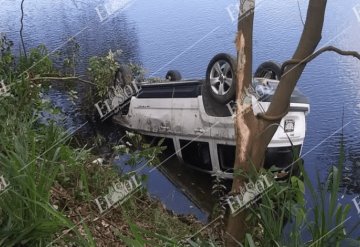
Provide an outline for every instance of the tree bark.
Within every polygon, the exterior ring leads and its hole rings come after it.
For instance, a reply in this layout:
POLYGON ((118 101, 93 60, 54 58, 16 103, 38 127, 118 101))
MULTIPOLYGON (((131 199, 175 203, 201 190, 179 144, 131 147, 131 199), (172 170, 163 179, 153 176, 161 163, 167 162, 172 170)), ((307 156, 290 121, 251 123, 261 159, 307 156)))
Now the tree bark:
MULTIPOLYGON (((238 26, 238 31, 236 39, 237 57, 237 74, 236 72, 237 89, 236 96, 237 108, 235 120, 236 144, 236 153, 234 169, 234 176, 231 194, 237 194, 246 179, 239 174, 240 170, 247 171, 250 167, 248 161, 249 156, 252 149, 254 137, 258 122, 253 113, 251 106, 251 99, 248 97, 244 97, 247 88, 251 85, 252 79, 252 57, 253 35, 253 25, 255 0, 242 0, 240 3, 238 26)), ((246 214, 246 210, 234 216, 229 216, 227 220, 225 240, 226 242, 226 246, 238 246, 237 241, 241 241, 245 235, 246 231, 246 225, 244 219, 246 214)), ((261 162, 261 160, 256 162, 261 162)))
MULTIPOLYGON (((252 110, 251 103, 249 97, 243 97, 247 88, 251 85, 252 79, 252 51, 253 25, 255 0, 240 0, 240 9, 237 38, 236 37, 237 59, 237 114, 235 120, 236 144, 236 154, 234 168, 234 175, 231 194, 238 194, 246 179, 237 173, 240 171, 248 173, 253 165, 256 170, 263 166, 266 149, 276 131, 281 119, 287 112, 289 108, 291 95, 306 65, 307 64, 301 62, 286 66, 283 76, 282 76, 272 101, 266 113, 255 116, 252 110)), ((309 0, 307 16, 303 32, 297 48, 293 56, 292 60, 301 61, 305 60, 312 55, 321 39, 323 24, 327 0, 309 0)), ((229 215, 226 227, 226 246, 239 246, 238 242, 242 242, 247 231, 247 226, 245 222, 246 210, 234 216, 229 215)))

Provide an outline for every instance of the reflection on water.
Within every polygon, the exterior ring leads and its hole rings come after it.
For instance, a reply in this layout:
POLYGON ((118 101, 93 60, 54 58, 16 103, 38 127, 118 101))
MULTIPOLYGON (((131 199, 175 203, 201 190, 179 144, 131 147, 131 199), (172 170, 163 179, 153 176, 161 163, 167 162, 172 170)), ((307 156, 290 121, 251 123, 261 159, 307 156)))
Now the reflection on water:
MULTIPOLYGON (((236 28, 228 15, 226 8, 229 4, 236 4, 239 0, 212 1, 204 0, 155 0, 151 1, 137 0, 126 10, 113 16, 109 21, 100 23, 94 8, 103 1, 88 2, 72 0, 54 1, 36 0, 38 1, 25 1, 25 41, 28 48, 44 42, 52 51, 61 46, 68 37, 75 35, 80 44, 81 74, 86 69, 88 57, 107 53, 109 49, 115 50, 120 49, 124 51, 123 60, 142 63, 151 75, 163 77, 168 69, 179 69, 185 78, 204 77, 207 64, 216 53, 222 52, 235 53, 234 42, 236 28)), ((339 135, 342 131, 336 133, 343 123, 347 124, 343 131, 345 142, 346 157, 343 184, 348 187, 348 202, 359 192, 360 176, 360 142, 359 138, 360 98, 360 62, 350 57, 343 57, 330 53, 323 54, 308 65, 299 82, 300 89, 311 99, 311 112, 307 119, 307 136, 303 150, 305 154, 305 167, 315 182, 317 170, 325 178, 330 166, 336 164, 339 158, 339 135)), ((301 33, 302 26, 297 1, 263 1, 256 9, 254 36, 254 68, 266 60, 284 61, 290 58, 295 49, 301 33)), ((180 167, 174 160, 164 165, 164 177, 159 174, 150 182, 157 188, 159 197, 163 200, 172 194, 167 188, 177 188, 176 198, 192 198, 194 208, 200 207, 207 211, 211 208, 207 188, 211 182, 207 175, 197 174, 192 178, 180 174, 191 174, 193 173, 180 167), (176 177, 179 182, 175 187, 170 186, 176 177), (183 188, 188 191, 181 194, 183 188)), ((342 1, 329 0, 321 46, 332 44, 346 50, 360 50, 360 24, 353 13, 352 8, 359 1, 355 0, 342 1)), ((19 45, 18 35, 20 14, 20 0, 2 0, 0 14, 0 32, 6 32, 19 45)), ((67 112, 67 126, 82 124, 83 120, 73 105, 66 103, 66 96, 60 88, 56 88, 51 92, 51 98, 67 112)), ((181 204, 188 206, 186 199, 180 199, 169 206, 175 208, 181 204)), ((306 14, 307 1, 300 1, 302 15, 306 14)), ((187 211, 201 216, 200 209, 197 213, 191 210, 187 211)))
POLYGON ((208 200, 211 186, 211 181, 206 179, 210 176, 204 176, 204 174, 198 174, 194 177, 194 171, 184 169, 184 166, 176 158, 170 159, 167 163, 157 169, 153 170, 149 167, 144 167, 145 161, 134 167, 125 164, 128 159, 126 156, 116 158, 115 163, 123 173, 128 173, 136 170, 138 174, 146 175, 148 179, 144 183, 149 193, 154 197, 160 199, 164 206, 177 214, 192 214, 202 221, 206 223, 212 209, 211 200, 208 200))
POLYGON ((360 193, 360 153, 356 147, 352 148, 354 144, 346 142, 348 138, 344 137, 344 143, 345 147, 344 148, 345 156, 343 173, 343 177, 341 186, 343 189, 343 194, 352 195, 359 195, 360 193))

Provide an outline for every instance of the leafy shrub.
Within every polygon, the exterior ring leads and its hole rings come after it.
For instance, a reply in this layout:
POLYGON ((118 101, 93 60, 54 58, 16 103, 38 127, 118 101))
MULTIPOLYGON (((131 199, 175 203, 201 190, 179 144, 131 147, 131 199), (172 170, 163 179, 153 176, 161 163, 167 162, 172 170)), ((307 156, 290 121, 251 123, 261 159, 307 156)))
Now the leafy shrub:
POLYGON ((101 97, 107 94, 108 87, 111 85, 114 80, 116 71, 119 67, 119 63, 117 61, 118 57, 122 54, 120 50, 112 53, 111 49, 106 57, 97 57, 97 56, 90 58, 88 71, 92 80, 97 86, 97 95, 101 97))

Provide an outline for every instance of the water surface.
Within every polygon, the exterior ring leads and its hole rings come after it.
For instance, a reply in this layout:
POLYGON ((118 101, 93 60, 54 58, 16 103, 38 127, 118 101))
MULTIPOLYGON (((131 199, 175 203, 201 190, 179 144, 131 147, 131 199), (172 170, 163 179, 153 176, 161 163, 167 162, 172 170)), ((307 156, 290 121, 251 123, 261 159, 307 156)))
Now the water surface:
MULTIPOLYGON (((74 0, 56 1, 35 0, 37 1, 25 1, 24 37, 27 48, 43 43, 51 50, 61 48, 69 37, 75 36, 81 47, 81 60, 79 72, 83 73, 87 65, 88 58, 95 55, 103 55, 109 50, 123 50, 123 61, 132 61, 143 65, 147 70, 149 75, 163 77, 169 69, 179 69, 184 78, 203 78, 208 62, 216 53, 223 52, 235 54, 234 40, 236 28, 226 8, 238 2, 233 0, 216 1, 200 0, 134 0, 126 9, 116 12, 106 22, 101 22, 94 7, 104 3, 100 1, 87 2, 74 0)), ((341 200, 348 202, 360 193, 360 145, 359 137, 360 91, 360 62, 350 57, 341 57, 332 53, 327 53, 308 64, 298 84, 299 88, 309 97, 311 104, 311 112, 307 119, 307 136, 303 150, 305 166, 314 182, 317 172, 323 177, 328 175, 330 167, 337 164, 339 153, 339 144, 343 133, 346 153, 344 182, 346 186, 345 197, 341 200)), ((281 0, 277 1, 263 0, 256 9, 254 36, 254 70, 261 63, 267 60, 285 61, 290 58, 296 47, 303 27, 300 16, 305 18, 307 1, 299 0, 301 14, 296 1, 281 0)), ((352 8, 359 2, 354 0, 343 1, 329 0, 322 41, 319 46, 334 45, 346 50, 360 50, 360 24, 352 8)), ((206 210, 191 202, 179 185, 184 180, 180 177, 176 185, 159 172, 154 177, 150 177, 154 195, 160 197, 168 207, 179 213, 195 213, 199 218, 206 219, 206 210)), ((5 32, 15 43, 18 50, 19 39, 17 31, 20 27, 20 0, 0 0, 0 32, 5 32)), ((53 98, 69 112, 70 125, 80 124, 83 120, 72 112, 77 110, 71 105, 67 105, 65 96, 61 91, 53 92, 53 98)), ((205 192, 209 185, 209 178, 205 175, 197 175, 205 177, 202 182, 195 181, 205 192)), ((358 219, 356 208, 352 207, 351 216, 358 219)), ((168 162, 165 166, 171 166, 172 162, 168 162)))

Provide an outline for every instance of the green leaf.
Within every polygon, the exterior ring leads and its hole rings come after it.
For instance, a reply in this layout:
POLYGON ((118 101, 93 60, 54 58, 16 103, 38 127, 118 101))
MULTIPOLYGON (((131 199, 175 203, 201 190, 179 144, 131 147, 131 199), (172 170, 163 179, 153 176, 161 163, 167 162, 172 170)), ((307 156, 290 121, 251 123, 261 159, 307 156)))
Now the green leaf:
POLYGON ((246 240, 249 245, 249 247, 256 247, 253 239, 251 235, 247 233, 246 234, 246 240))

